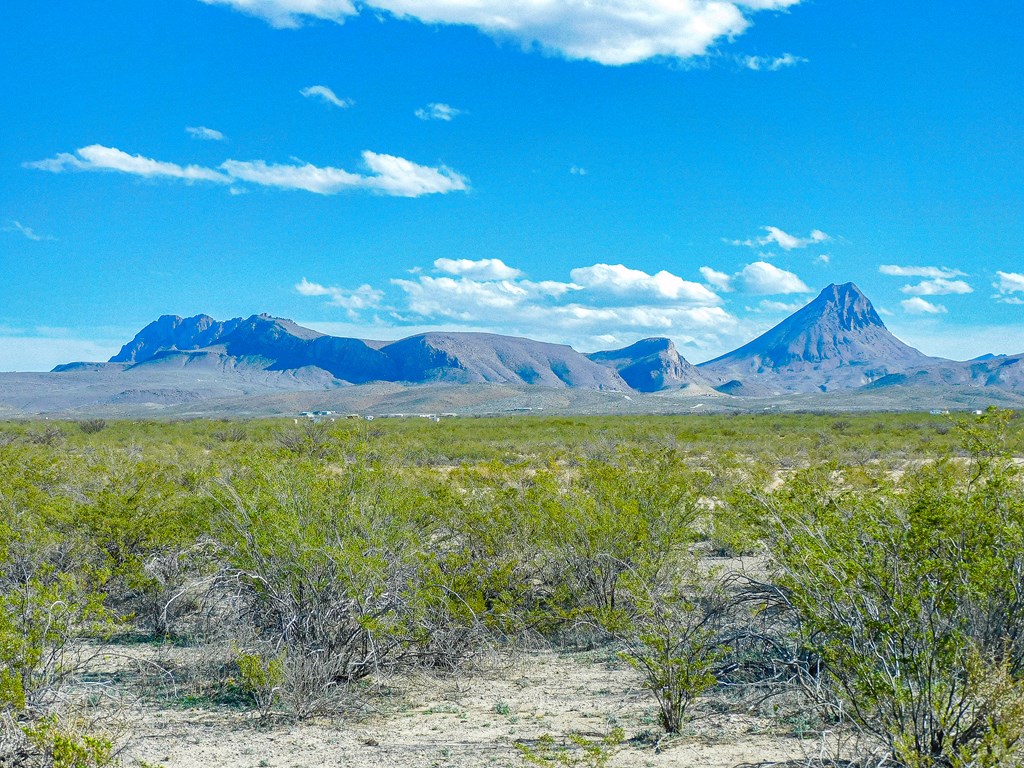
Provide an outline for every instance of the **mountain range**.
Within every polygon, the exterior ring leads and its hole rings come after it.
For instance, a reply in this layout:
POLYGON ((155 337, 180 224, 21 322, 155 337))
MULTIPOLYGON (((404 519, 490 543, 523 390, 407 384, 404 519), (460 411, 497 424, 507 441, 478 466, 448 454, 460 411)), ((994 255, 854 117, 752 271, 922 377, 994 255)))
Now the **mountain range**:
POLYGON ((621 349, 584 354, 564 345, 486 333, 432 332, 387 342, 330 336, 266 314, 220 321, 206 315, 184 318, 166 314, 144 328, 106 363, 69 363, 48 374, 0 374, 0 407, 40 413, 122 406, 161 408, 214 399, 258 398, 284 392, 323 392, 367 384, 376 392, 396 392, 428 384, 448 387, 457 406, 459 387, 499 384, 516 392, 580 390, 626 398, 640 397, 705 398, 720 403, 843 393, 898 397, 910 390, 971 391, 1012 396, 1024 395, 1024 355, 984 356, 965 363, 928 356, 892 335, 866 296, 852 283, 828 286, 814 300, 759 337, 729 353, 695 366, 686 360, 668 338, 648 338, 621 349))

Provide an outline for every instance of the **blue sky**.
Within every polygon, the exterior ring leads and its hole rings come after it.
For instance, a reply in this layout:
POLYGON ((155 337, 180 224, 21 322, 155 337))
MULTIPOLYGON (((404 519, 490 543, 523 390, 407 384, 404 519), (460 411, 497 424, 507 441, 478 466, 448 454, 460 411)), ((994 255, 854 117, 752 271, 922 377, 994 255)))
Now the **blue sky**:
POLYGON ((0 32, 0 370, 37 370, 74 359, 103 359, 159 314, 241 316, 267 311, 334 334, 393 339, 426 329, 485 330, 564 342, 590 352, 654 335, 671 336, 694 363, 727 351, 776 323, 830 282, 857 282, 896 334, 928 353, 954 357, 1024 350, 1024 3, 1006 0, 966 8, 962 3, 816 0, 576 0, 371 0, 109 0, 103 4, 6 0, 0 32))

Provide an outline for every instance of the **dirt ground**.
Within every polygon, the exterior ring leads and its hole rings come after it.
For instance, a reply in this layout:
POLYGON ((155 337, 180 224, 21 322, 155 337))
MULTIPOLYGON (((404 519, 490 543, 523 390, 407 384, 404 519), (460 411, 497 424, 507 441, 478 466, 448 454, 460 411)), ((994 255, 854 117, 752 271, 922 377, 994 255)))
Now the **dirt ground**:
POLYGON ((619 725, 627 737, 610 766, 687 766, 717 768, 805 759, 818 753, 821 741, 798 738, 790 728, 761 716, 702 711, 682 736, 660 742, 654 700, 640 687, 637 673, 607 653, 561 653, 538 651, 492 664, 483 671, 453 679, 422 675, 389 681, 390 695, 375 697, 362 713, 328 721, 260 723, 251 713, 225 707, 159 706, 142 698, 127 723, 131 736, 122 754, 125 765, 152 765, 182 768, 319 768, 324 765, 351 768, 474 768, 478 766, 517 767, 526 765, 514 745, 518 740, 529 744, 545 733, 560 739, 572 731, 596 738, 619 725))

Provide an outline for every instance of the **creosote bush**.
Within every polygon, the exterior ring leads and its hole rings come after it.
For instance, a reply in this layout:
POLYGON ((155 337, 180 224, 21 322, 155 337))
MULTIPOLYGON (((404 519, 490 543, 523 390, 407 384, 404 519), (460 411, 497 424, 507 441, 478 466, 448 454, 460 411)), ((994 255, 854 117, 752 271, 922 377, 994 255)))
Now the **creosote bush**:
POLYGON ((942 461, 923 466, 895 481, 890 475, 859 474, 848 468, 804 474, 763 500, 766 539, 777 595, 798 618, 802 642, 818 661, 806 673, 824 675, 826 685, 813 688, 833 717, 845 717, 888 749, 890 759, 907 768, 1007 766, 1020 764, 1020 742, 1024 734, 1024 599, 1024 500, 1020 472, 1005 458, 989 450, 1001 441, 1001 415, 989 414, 995 434, 975 444, 970 462, 942 461))
MULTIPOLYGON (((632 665, 666 732, 675 733, 713 696, 784 696, 816 709, 800 721, 863 734, 878 763, 905 768, 1006 768, 1022 764, 1024 721, 1024 516, 1021 474, 1007 458, 1024 452, 1022 421, 996 413, 959 423, 923 415, 820 416, 807 415, 548 419, 378 420, 370 424, 261 421, 221 423, 106 422, 104 428, 61 429, 49 423, 6 423, 0 441, 0 715, 20 746, 52 765, 100 765, 108 738, 82 724, 83 682, 119 685, 88 660, 116 632, 120 641, 189 644, 208 663, 183 672, 263 715, 303 717, 337 711, 395 672, 414 669, 455 676, 496 651, 510 653, 523 646, 595 647, 632 665), (749 555, 742 564, 718 556, 749 555)), ((527 746, 522 759, 543 765, 604 765, 621 745, 579 735, 527 746)))

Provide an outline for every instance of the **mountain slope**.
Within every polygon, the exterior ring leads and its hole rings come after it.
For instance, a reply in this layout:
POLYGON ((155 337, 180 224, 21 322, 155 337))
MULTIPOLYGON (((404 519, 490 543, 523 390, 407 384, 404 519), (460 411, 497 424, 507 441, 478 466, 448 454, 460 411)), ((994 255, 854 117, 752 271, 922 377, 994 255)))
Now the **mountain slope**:
POLYGON ((624 390, 630 389, 616 372, 600 365, 568 346, 534 341, 529 339, 482 333, 427 333, 406 338, 383 347, 379 350, 394 363, 396 380, 411 382, 483 382, 542 385, 550 387, 624 390))
POLYGON ((897 387, 948 387, 997 388, 1024 394, 1024 354, 1010 356, 1002 355, 988 355, 965 362, 939 361, 927 366, 908 369, 904 372, 889 374, 868 385, 872 389, 883 389, 897 387))
MULTIPOLYGON (((132 368, 176 368, 225 372, 233 370, 284 371, 319 369, 338 381, 356 384, 378 381, 532 384, 551 387, 626 390, 630 388, 614 370, 598 364, 568 346, 538 342, 522 338, 480 333, 427 333, 392 342, 367 342, 357 339, 328 336, 283 319, 262 315, 220 323, 205 315, 188 318, 165 316, 143 329, 110 363, 129 363, 132 368)), ((309 373, 302 376, 315 382, 322 378, 309 373)))
POLYGON ((221 338, 233 332, 243 320, 238 318, 222 322, 204 314, 185 318, 174 315, 164 315, 146 326, 114 356, 110 358, 110 363, 140 363, 151 359, 160 352, 179 350, 183 351, 199 349, 218 343, 221 338))
POLYGON ((734 351, 698 366, 701 372, 713 379, 719 389, 736 394, 764 395, 769 393, 822 391, 863 386, 892 373, 896 373, 938 361, 905 344, 890 333, 867 297, 852 283, 826 287, 817 298, 770 330, 734 351))
POLYGON ((615 370, 630 387, 640 392, 651 392, 668 389, 702 387, 710 389, 712 384, 696 367, 680 356, 673 342, 666 338, 647 338, 621 349, 597 352, 586 355, 590 360, 615 370))

